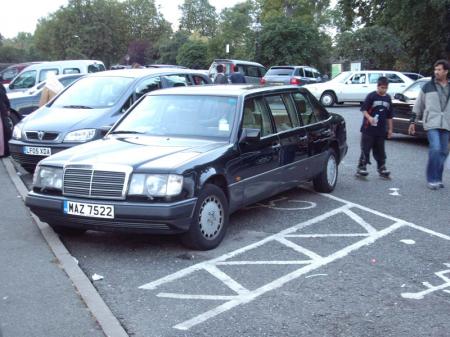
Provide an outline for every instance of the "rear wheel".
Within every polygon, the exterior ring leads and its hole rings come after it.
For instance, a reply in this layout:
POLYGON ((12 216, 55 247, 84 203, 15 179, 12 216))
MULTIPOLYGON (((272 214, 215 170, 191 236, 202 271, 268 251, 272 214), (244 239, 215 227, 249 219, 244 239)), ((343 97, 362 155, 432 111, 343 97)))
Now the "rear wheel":
POLYGON ((190 227, 188 231, 182 235, 182 241, 184 245, 190 248, 198 250, 209 250, 218 246, 225 236, 226 228, 228 224, 228 202, 222 189, 215 185, 211 184, 206 184, 200 194, 196 206, 190 227))
POLYGON ((322 172, 313 179, 313 183, 314 189, 318 192, 329 193, 333 191, 337 183, 338 171, 337 157, 335 152, 333 149, 329 149, 327 158, 324 165, 322 172))
POLYGON ((328 107, 332 107, 336 102, 336 98, 334 93, 330 91, 327 91, 323 93, 320 99, 320 103, 321 102, 323 106, 328 107))

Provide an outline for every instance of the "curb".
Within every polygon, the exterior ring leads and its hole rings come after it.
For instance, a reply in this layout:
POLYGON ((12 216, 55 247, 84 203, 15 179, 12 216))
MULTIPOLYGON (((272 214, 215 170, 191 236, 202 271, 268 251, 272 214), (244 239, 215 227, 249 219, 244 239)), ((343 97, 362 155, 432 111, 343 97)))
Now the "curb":
MULTIPOLYGON (((44 238, 55 256, 58 260, 60 265, 71 281, 89 310, 100 326, 107 337, 129 337, 129 336, 103 300, 91 282, 78 265, 76 261, 61 241, 58 236, 49 225, 39 220, 33 213, 29 212, 44 238)), ((10 178, 24 201, 28 191, 25 185, 17 175, 11 160, 3 157, 2 161, 10 178)))

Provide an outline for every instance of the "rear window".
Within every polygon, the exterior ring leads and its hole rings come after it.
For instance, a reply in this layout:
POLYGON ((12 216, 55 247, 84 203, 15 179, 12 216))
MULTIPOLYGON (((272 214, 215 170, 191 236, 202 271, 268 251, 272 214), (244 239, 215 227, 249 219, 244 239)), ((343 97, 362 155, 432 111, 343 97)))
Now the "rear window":
POLYGON ((272 68, 268 70, 266 74, 268 76, 290 76, 293 74, 294 70, 294 68, 272 68))
POLYGON ((105 68, 103 64, 99 64, 95 63, 96 64, 90 64, 88 67, 88 73, 93 73, 103 71, 105 70, 105 68))

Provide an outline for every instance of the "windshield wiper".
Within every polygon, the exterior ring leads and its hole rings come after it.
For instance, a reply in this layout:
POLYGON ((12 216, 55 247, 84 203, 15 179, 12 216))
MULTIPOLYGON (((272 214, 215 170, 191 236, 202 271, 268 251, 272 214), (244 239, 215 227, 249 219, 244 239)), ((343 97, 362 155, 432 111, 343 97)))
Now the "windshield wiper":
POLYGON ((83 109, 93 109, 92 107, 81 105, 65 105, 67 106, 63 106, 63 108, 68 108, 83 109))
POLYGON ((135 131, 129 130, 118 130, 110 132, 110 134, 128 134, 126 133, 131 134, 144 134, 144 132, 135 131))

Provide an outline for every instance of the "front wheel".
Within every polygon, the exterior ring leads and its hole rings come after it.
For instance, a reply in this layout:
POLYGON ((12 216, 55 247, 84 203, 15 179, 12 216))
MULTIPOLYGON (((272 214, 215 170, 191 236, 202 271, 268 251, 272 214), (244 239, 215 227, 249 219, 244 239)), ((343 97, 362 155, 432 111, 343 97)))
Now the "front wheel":
POLYGON ((194 215, 189 230, 182 235, 182 241, 184 245, 190 248, 198 250, 209 250, 217 247, 224 238, 228 221, 228 202, 223 191, 218 186, 210 184, 206 184, 201 192, 196 204, 194 215))
POLYGON ((335 103, 336 102, 336 98, 333 92, 328 92, 330 91, 323 93, 320 99, 320 103, 321 102, 323 106, 328 107, 332 107, 335 103))
POLYGON ((317 175, 313 180, 313 184, 314 188, 317 192, 329 193, 333 191, 335 187, 337 182, 338 172, 338 167, 336 154, 333 149, 329 149, 327 158, 324 166, 322 172, 317 175))

